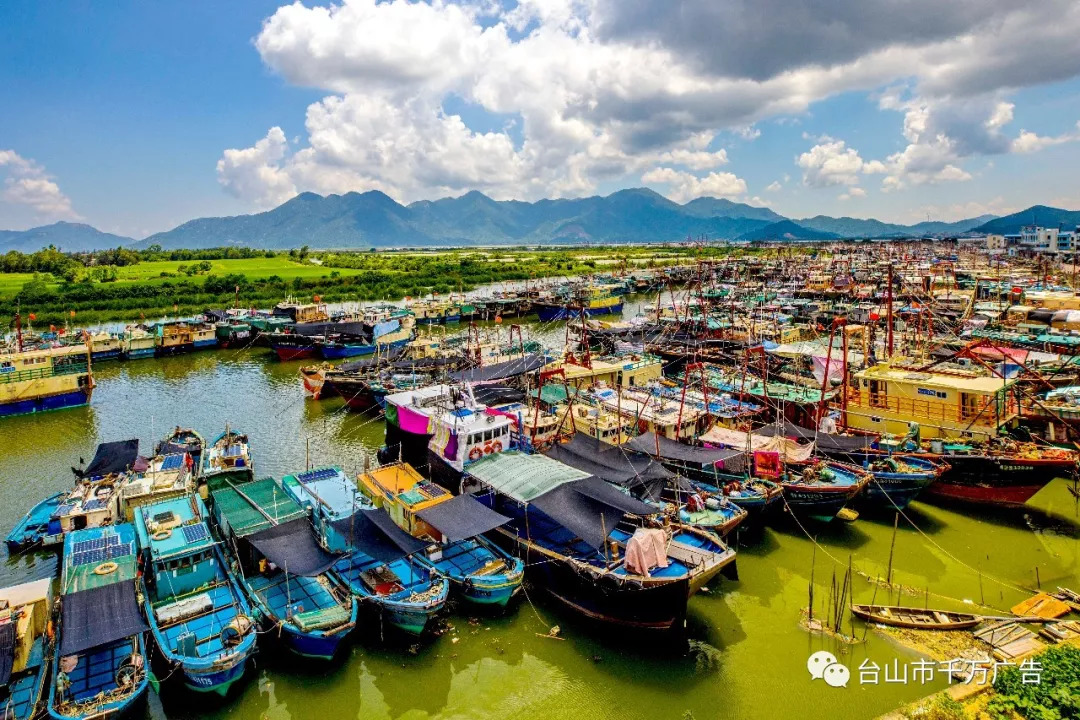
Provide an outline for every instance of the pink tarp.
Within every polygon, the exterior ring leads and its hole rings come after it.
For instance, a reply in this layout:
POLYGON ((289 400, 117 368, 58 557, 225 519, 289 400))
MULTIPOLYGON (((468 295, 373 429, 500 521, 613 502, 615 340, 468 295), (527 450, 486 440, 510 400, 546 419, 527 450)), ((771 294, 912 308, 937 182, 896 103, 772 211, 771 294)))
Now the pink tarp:
POLYGON ((627 543, 625 553, 624 565, 629 572, 640 575, 648 575, 650 570, 657 567, 664 568, 668 567, 667 544, 667 539, 663 530, 654 528, 637 528, 627 543))
POLYGON ((431 424, 430 417, 411 409, 407 406, 402 405, 398 407, 398 426, 404 431, 414 434, 431 434, 431 424))

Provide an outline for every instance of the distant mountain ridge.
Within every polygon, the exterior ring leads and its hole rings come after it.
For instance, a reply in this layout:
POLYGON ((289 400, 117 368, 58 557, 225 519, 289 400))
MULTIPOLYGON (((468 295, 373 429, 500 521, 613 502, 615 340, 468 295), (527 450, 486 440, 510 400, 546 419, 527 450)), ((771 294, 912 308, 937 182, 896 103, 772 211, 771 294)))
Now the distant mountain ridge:
POLYGON ((1072 230, 1080 225, 1080 211, 1072 211, 1040 205, 1036 205, 1022 211, 1006 216, 994 218, 972 229, 978 232, 1000 234, 1018 234, 1023 226, 1036 225, 1044 227, 1057 228, 1072 230))
POLYGON ((271 210, 249 215, 201 218, 137 241, 80 224, 60 223, 24 231, 0 231, 0 253, 11 250, 32 251, 52 244, 66 251, 82 251, 128 245, 141 249, 156 244, 168 249, 237 246, 283 250, 306 245, 316 248, 337 249, 520 244, 650 242, 679 241, 688 237, 737 241, 907 237, 968 232, 1014 232, 1034 215, 1043 224, 1080 223, 1080 213, 1039 206, 1002 219, 987 215, 951 223, 931 221, 908 226, 869 219, 820 215, 801 219, 786 218, 769 208, 704 196, 680 205, 647 188, 632 188, 606 195, 571 199, 545 199, 534 202, 497 201, 475 190, 459 197, 417 201, 405 206, 379 191, 322 196, 307 191, 271 210))

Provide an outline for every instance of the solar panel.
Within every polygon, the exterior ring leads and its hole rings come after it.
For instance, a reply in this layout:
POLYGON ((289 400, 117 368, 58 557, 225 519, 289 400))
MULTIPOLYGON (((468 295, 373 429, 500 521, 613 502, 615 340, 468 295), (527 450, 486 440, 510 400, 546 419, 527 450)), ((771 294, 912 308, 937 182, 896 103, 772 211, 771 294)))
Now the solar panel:
MULTIPOLYGON (((94 565, 119 558, 133 555, 132 543, 119 544, 119 538, 116 543, 111 543, 106 547, 103 543, 100 547, 78 551, 72 555, 72 566, 94 565)), ((97 543, 98 540, 78 542, 75 546, 97 543)))
POLYGON ((72 551, 77 554, 99 549, 104 548, 106 544, 106 537, 80 541, 73 544, 72 551))
POLYGON ((114 544, 106 548, 105 552, 108 559, 113 559, 130 556, 133 552, 132 543, 125 543, 123 544, 114 544))
POLYGON ((98 510, 106 507, 107 503, 106 501, 95 498, 85 502, 83 505, 83 511, 89 511, 98 510))
POLYGON ((208 535, 206 527, 201 524, 185 526, 181 527, 187 544, 194 543, 207 537, 208 535))
POLYGON ((155 524, 162 524, 172 522, 175 514, 171 511, 167 511, 165 512, 158 513, 153 516, 153 520, 155 524))
POLYGON ((298 475, 297 478, 300 482, 305 483, 326 479, 337 476, 338 472, 336 469, 328 468, 323 468, 305 472, 298 475))
POLYGON ((163 460, 161 467, 162 470, 171 470, 176 469, 182 466, 184 461, 184 455, 181 454, 167 455, 163 460))

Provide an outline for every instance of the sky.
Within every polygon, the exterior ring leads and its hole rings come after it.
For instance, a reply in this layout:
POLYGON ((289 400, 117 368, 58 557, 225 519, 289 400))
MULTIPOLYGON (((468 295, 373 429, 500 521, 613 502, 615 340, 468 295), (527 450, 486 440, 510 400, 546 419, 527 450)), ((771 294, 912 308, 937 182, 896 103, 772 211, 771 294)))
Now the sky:
POLYGON ((323 194, 380 190, 403 203, 480 191, 500 200, 589 196, 644 185, 681 204, 704 194, 764 206, 794 219, 825 213, 908 223, 1014 212, 1037 203, 1080 210, 1080 4, 1074 0, 672 0, 341 0, 340 4, 186 0, 182 3, 9 0, 0 4, 0 229, 22 229, 66 219, 138 239, 198 217, 262 212, 305 190, 323 194))

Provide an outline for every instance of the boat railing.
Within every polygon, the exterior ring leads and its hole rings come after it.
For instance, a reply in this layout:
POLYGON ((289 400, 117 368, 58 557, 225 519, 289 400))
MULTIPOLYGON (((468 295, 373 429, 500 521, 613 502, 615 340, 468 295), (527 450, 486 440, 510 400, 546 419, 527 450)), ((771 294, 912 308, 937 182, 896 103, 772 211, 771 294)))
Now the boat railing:
MULTIPOLYGON (((880 410, 906 416, 952 422, 969 422, 980 425, 997 425, 1000 421, 997 402, 992 398, 970 404, 951 404, 939 401, 890 396, 884 393, 872 393, 862 390, 850 389, 847 398, 847 405, 873 410, 880 410)), ((1016 413, 1017 409, 1015 401, 1009 400, 1002 409, 1008 414, 1016 413)))
POLYGON ((86 373, 88 369, 88 363, 65 363, 60 365, 4 373, 0 373, 0 384, 6 384, 30 380, 47 378, 64 375, 86 373))

